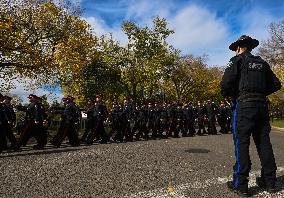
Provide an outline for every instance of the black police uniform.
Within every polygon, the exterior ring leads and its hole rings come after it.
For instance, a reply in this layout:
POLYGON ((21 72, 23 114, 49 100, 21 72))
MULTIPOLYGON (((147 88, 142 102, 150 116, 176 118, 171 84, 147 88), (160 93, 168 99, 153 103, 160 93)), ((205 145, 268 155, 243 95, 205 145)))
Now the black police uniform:
POLYGON ((132 113, 132 108, 130 104, 125 104, 122 108, 121 117, 120 115, 121 122, 122 138, 126 137, 125 138, 126 141, 131 141, 133 140, 133 136, 132 131, 130 125, 130 121, 132 113))
MULTIPOLYGON (((243 193, 248 192, 248 180, 251 164, 249 153, 250 136, 252 135, 259 155, 262 167, 261 172, 261 178, 266 187, 274 188, 276 179, 276 166, 272 147, 269 135, 270 129, 268 107, 265 97, 281 88, 281 84, 266 62, 260 57, 251 55, 249 52, 245 52, 240 55, 232 57, 225 71, 221 84, 221 92, 224 97, 228 97, 229 96, 235 99, 233 119, 233 127, 235 147, 236 161, 234 168, 233 182, 234 188, 243 193)), ((252 43, 252 38, 242 37, 238 40, 246 40, 252 43)))
POLYGON ((167 135, 169 130, 168 115, 168 113, 167 112, 168 110, 165 104, 164 106, 159 109, 158 118, 159 118, 158 121, 158 130, 161 135, 162 138, 163 136, 163 132, 165 131, 167 135))
POLYGON ((227 128, 227 120, 229 116, 229 113, 227 108, 224 104, 223 106, 220 106, 218 110, 218 113, 217 118, 220 128, 221 128, 219 132, 225 134, 223 133, 228 133, 227 128))
POLYGON ((108 114, 105 106, 100 102, 97 102, 95 106, 95 111, 94 115, 95 119, 95 127, 92 133, 89 134, 87 138, 87 143, 89 144, 93 144, 93 139, 94 141, 95 136, 97 136, 101 139, 100 143, 107 143, 109 140, 109 138, 104 128, 104 121, 107 115, 108 114))
POLYGON ((227 116, 228 114, 227 121, 227 132, 230 133, 231 131, 232 126, 231 128, 232 125, 232 114, 233 110, 232 106, 234 106, 229 103, 226 104, 227 116))
POLYGON ((80 141, 76 130, 77 129, 76 124, 77 123, 79 122, 79 113, 78 115, 79 110, 75 104, 75 103, 71 101, 67 103, 64 110, 62 111, 61 120, 60 126, 58 132, 51 142, 54 145, 58 147, 60 147, 60 146, 66 137, 67 136, 69 140, 69 143, 73 146, 78 146, 80 145, 80 141))
POLYGON ((203 133, 204 134, 208 133, 206 132, 204 124, 205 120, 205 113, 206 111, 204 106, 203 105, 199 105, 196 109, 196 112, 197 116, 196 116, 198 120, 198 130, 197 134, 200 135, 201 135, 201 130, 203 133))
POLYGON ((132 129, 132 133, 136 138, 136 134, 139 132, 140 128, 140 107, 138 106, 136 106, 133 111, 133 115, 134 125, 132 129))
POLYGON ((208 134, 213 134, 213 135, 217 134, 216 125, 215 126, 216 122, 216 111, 217 107, 216 107, 215 103, 211 102, 208 102, 205 106, 206 112, 208 119, 208 134))
POLYGON ((137 140, 139 140, 141 136, 145 139, 149 139, 149 136, 147 132, 148 132, 147 129, 147 114, 148 110, 146 106, 144 105, 143 105, 140 110, 139 115, 139 129, 138 134, 137 132, 135 136, 137 140))
POLYGON ((95 119, 94 115, 95 109, 94 105, 90 105, 87 109, 86 111, 87 117, 86 122, 86 126, 83 134, 81 138, 81 142, 85 142, 86 139, 89 133, 91 133, 94 128, 95 124, 95 119))
POLYGON ((183 137, 187 136, 187 135, 184 129, 184 120, 185 118, 184 113, 182 108, 182 104, 181 104, 177 107, 176 112, 176 134, 178 135, 176 135, 177 137, 180 132, 181 132, 181 133, 183 137))
POLYGON ((37 143, 38 144, 33 147, 36 149, 40 149, 44 147, 45 143, 43 139, 42 133, 43 129, 42 130, 43 124, 43 116, 41 106, 37 101, 33 101, 26 107, 18 107, 18 110, 25 111, 26 113, 26 119, 23 131, 21 134, 19 139, 14 149, 17 150, 23 145, 26 145, 30 137, 34 137, 36 139, 37 143))
POLYGON ((5 104, 1 103, 0 104, 0 152, 5 149, 6 149, 7 145, 6 136, 6 130, 8 123, 9 120, 5 106, 5 104))
POLYGON ((173 137, 176 138, 177 138, 179 137, 178 122, 179 117, 178 119, 177 109, 177 106, 176 104, 172 106, 170 110, 170 121, 171 119, 170 126, 170 131, 171 135, 173 132, 173 137))
POLYGON ((195 123, 195 111, 193 107, 191 106, 193 105, 188 105, 184 110, 185 121, 184 123, 185 133, 187 136, 187 131, 190 136, 194 136, 196 132, 194 127, 195 123))
POLYGON ((111 123, 111 127, 110 136, 115 141, 119 140, 121 143, 123 140, 121 129, 120 119, 121 111, 122 111, 120 107, 117 105, 115 105, 111 110, 109 114, 109 119, 111 123))

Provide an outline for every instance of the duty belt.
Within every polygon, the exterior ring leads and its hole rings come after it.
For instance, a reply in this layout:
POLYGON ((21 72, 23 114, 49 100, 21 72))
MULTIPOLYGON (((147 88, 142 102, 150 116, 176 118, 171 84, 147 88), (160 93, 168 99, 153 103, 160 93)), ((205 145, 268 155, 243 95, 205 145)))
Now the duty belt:
POLYGON ((245 93, 247 94, 243 94, 238 97, 237 100, 241 102, 259 101, 264 101, 262 102, 266 101, 266 99, 265 95, 257 93, 245 93))

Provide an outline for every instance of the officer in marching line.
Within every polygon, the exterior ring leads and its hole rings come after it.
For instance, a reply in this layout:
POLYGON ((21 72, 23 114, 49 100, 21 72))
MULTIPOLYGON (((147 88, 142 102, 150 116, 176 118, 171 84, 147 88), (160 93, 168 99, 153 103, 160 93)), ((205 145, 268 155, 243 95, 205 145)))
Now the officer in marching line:
POLYGON ((155 129, 154 128, 155 124, 154 126, 155 116, 155 111, 153 107, 151 102, 149 102, 148 104, 147 111, 147 115, 146 113, 147 119, 147 133, 146 131, 147 137, 150 133, 151 131, 152 133, 152 134, 151 138, 155 139, 156 137, 156 133, 154 131, 155 129))
POLYGON ((154 115, 152 131, 152 135, 151 137, 152 139, 161 138, 161 134, 159 130, 159 120, 160 114, 159 116, 160 111, 158 110, 160 110, 160 106, 159 102, 155 101, 154 103, 153 112, 154 110, 154 115))
POLYGON ((198 135, 205 134, 207 133, 205 127, 205 116, 206 110, 203 104, 199 101, 198 101, 196 109, 196 114, 198 126, 198 131, 197 133, 198 135))
POLYGON ((158 130, 161 135, 161 137, 165 137, 167 136, 169 130, 168 117, 167 103, 165 101, 162 106, 162 107, 159 108, 158 119, 158 130), (165 131, 165 136, 163 134, 165 131))
POLYGON ((7 148, 7 144, 6 137, 7 126, 9 125, 9 119, 7 113, 8 113, 6 107, 4 106, 7 106, 3 103, 4 97, 0 92, 0 153, 7 148))
POLYGON ((232 104, 231 105, 230 100, 226 100, 225 105, 228 117, 227 118, 227 125, 226 123, 227 127, 227 132, 230 133, 232 132, 232 111, 233 113, 232 104))
POLYGON ((147 121, 148 121, 147 117, 148 109, 145 103, 146 102, 144 102, 141 107, 140 109, 139 120, 139 124, 140 122, 139 127, 140 125, 138 132, 138 134, 137 132, 135 136, 137 141, 138 140, 139 140, 141 136, 144 140, 148 140, 149 138, 149 136, 147 126, 147 121))
POLYGON ((95 104, 93 99, 89 98, 87 100, 87 108, 85 112, 87 116, 86 120, 86 124, 84 132, 80 140, 82 143, 86 141, 87 136, 92 132, 93 129, 94 131, 95 121, 95 116, 94 118, 95 110, 95 104))
POLYGON ((178 103, 177 105, 176 112, 176 129, 175 129, 178 137, 180 132, 184 138, 185 136, 186 138, 187 134, 184 128, 184 121, 185 121, 183 109, 183 105, 182 103, 178 103))
MULTIPOLYGON (((140 121, 141 123, 140 118, 140 116, 141 106, 137 104, 136 104, 133 110, 133 115, 134 125, 132 129, 132 132, 131 132, 137 141, 137 135, 140 131, 140 121)), ((139 138, 138 139, 139 141, 139 138)))
POLYGON ((129 97, 125 97, 124 100, 124 101, 120 118, 121 124, 122 135, 122 139, 125 139, 125 141, 131 141, 133 140, 133 136, 130 124, 132 112, 132 105, 129 97))
POLYGON ((43 104, 42 102, 42 98, 40 97, 36 98, 38 99, 39 107, 40 105, 41 112, 43 119, 43 124, 41 128, 39 129, 43 130, 41 132, 43 144, 46 145, 48 140, 47 141, 48 137, 48 129, 50 122, 50 115, 47 114, 46 109, 43 104))
POLYGON ((114 102, 112 106, 112 108, 109 114, 109 118, 111 123, 112 123, 112 128, 110 133, 113 141, 116 141, 123 142, 123 136, 122 131, 121 118, 122 110, 120 106, 119 106, 117 102, 114 102))
POLYGON ((54 146, 59 147, 60 147, 65 138, 68 137, 69 141, 69 143, 73 146, 78 146, 80 145, 80 141, 78 137, 77 131, 77 127, 78 123, 80 120, 79 110, 75 103, 74 102, 74 97, 70 96, 66 96, 62 100, 64 104, 64 109, 61 113, 61 120, 60 127, 57 134, 54 137, 51 142, 54 146))
POLYGON ((211 98, 210 98, 205 106, 207 118, 208 118, 208 134, 215 135, 217 134, 216 123, 216 117, 217 107, 216 105, 211 98))
POLYGON ((101 139, 100 140, 99 143, 104 144, 108 143, 110 139, 106 132, 104 128, 104 122, 107 117, 108 113, 106 108, 102 100, 102 96, 101 94, 97 94, 96 96, 95 113, 94 115, 95 119, 95 127, 92 133, 89 134, 87 138, 87 143, 91 145, 92 144, 93 144, 94 139, 96 136, 101 139))
POLYGON ((194 136, 196 132, 194 126, 195 128, 195 111, 192 105, 192 102, 190 102, 184 107, 185 123, 184 122, 185 129, 186 131, 189 136, 194 136))
MULTIPOLYGON (((16 115, 14 111, 14 109, 11 103, 12 97, 6 96, 4 96, 3 99, 3 103, 6 113, 8 120, 7 124, 5 128, 6 137, 10 142, 11 143, 10 148, 14 148, 16 144, 16 139, 14 134, 13 133, 13 127, 15 126, 16 122, 16 115)), ((5 146, 6 148, 6 145, 5 146)))
POLYGON ((227 119, 229 115, 228 116, 228 112, 224 102, 222 101, 221 101, 218 109, 217 120, 221 129, 220 130, 219 132, 223 134, 224 134, 228 133, 227 128, 227 119))
POLYGON ((19 106, 17 108, 18 110, 26 112, 26 115, 24 128, 16 145, 14 149, 19 150, 22 145, 26 145, 30 137, 34 137, 36 139, 37 143, 37 144, 33 146, 33 149, 43 149, 45 145, 45 143, 43 131, 43 122, 44 118, 42 109, 37 96, 33 94, 30 94, 28 98, 30 99, 30 103, 27 107, 19 106))

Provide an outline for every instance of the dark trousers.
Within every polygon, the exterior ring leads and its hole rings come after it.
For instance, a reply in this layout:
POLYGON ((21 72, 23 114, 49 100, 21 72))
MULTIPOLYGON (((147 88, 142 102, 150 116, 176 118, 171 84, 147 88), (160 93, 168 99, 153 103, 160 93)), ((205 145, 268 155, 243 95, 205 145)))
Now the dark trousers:
POLYGON ((228 133, 227 128, 227 124, 226 126, 227 122, 227 118, 225 116, 221 116, 218 118, 218 122, 221 128, 220 131, 222 133, 228 133))
POLYGON ((36 124, 35 124, 33 120, 27 120, 25 124, 22 132, 15 148, 15 149, 19 149, 23 144, 25 146, 30 138, 33 137, 35 138, 37 142, 37 146, 42 147, 46 144, 47 140, 47 134, 44 134, 45 131, 44 131, 42 123, 36 124))
POLYGON ((164 130, 166 133, 167 134, 169 130, 168 121, 166 118, 161 118, 158 122, 158 126, 157 126, 159 133, 162 138, 163 135, 164 130))
POLYGON ((268 109, 266 102, 240 102, 235 105, 233 126, 235 147, 236 161, 234 168, 234 180, 235 188, 243 189, 247 189, 248 183, 248 179, 249 173, 251 169, 251 163, 249 154, 250 138, 251 134, 253 137, 261 163, 262 168, 261 171, 261 175, 267 185, 275 185, 276 177, 276 166, 272 147, 269 135, 271 128, 270 129, 268 109))
POLYGON ((191 120, 187 120, 188 124, 188 129, 190 137, 191 136, 195 135, 196 132, 194 127, 195 123, 195 120, 193 119, 191 120))
POLYGON ((87 119, 86 122, 86 127, 83 134, 81 138, 81 142, 85 142, 86 139, 88 135, 92 130, 94 127, 94 123, 96 122, 92 119, 87 119))
POLYGON ((109 138, 104 128, 103 121, 102 119, 97 119, 99 120, 96 120, 95 126, 91 133, 87 136, 87 143, 89 144, 93 144, 94 138, 97 137, 101 139, 101 142, 105 143, 109 141, 109 138))
POLYGON ((208 117, 208 134, 213 134, 213 135, 217 134, 217 130, 215 124, 216 124, 216 120, 215 117, 211 116, 213 117, 208 117))
POLYGON ((79 146, 80 144, 80 143, 76 129, 77 129, 74 123, 62 121, 59 128, 58 132, 54 138, 53 137, 52 144, 58 147, 60 147, 60 146, 66 137, 67 136, 69 140, 69 143, 73 146, 79 146))
POLYGON ((231 130, 232 123, 232 119, 229 117, 227 120, 227 132, 230 133, 232 129, 231 130))
POLYGON ((8 124, 5 124, 1 125, 0 130, 0 146, 2 149, 3 150, 7 148, 7 140, 6 140, 7 138, 10 142, 12 147, 16 145, 16 139, 13 133, 12 129, 12 125, 11 125, 7 123, 8 124))
POLYGON ((204 124, 204 117, 199 117, 198 120, 198 133, 200 136, 201 132, 202 130, 204 135, 206 132, 204 124))
POLYGON ((1 123, 0 128, 0 153, 1 151, 6 149, 7 145, 6 137, 5 126, 4 127, 1 123))

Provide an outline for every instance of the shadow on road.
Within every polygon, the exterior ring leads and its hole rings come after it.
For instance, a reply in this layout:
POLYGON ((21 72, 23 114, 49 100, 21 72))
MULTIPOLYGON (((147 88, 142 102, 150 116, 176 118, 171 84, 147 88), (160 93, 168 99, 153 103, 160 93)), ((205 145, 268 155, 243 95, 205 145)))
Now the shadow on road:
POLYGON ((191 149, 184 150, 186 151, 184 152, 191 153, 207 153, 212 152, 210 150, 206 149, 191 148, 191 149))
MULTIPOLYGON (((277 192, 279 192, 283 190, 284 190, 284 175, 277 177, 277 180, 276 184, 277 188, 277 192)), ((252 192, 252 196, 253 196, 265 191, 264 189, 258 187, 258 186, 254 186, 250 188, 251 192, 252 192)))
POLYGON ((66 147, 56 148, 54 147, 50 148, 46 148, 42 150, 24 150, 23 148, 22 152, 15 152, 9 151, 5 153, 2 153, 5 155, 0 155, 0 159, 3 158, 8 158, 22 156, 31 156, 51 154, 58 153, 68 152, 72 152, 80 150, 88 149, 88 147, 84 147, 80 146, 75 148, 66 147))

